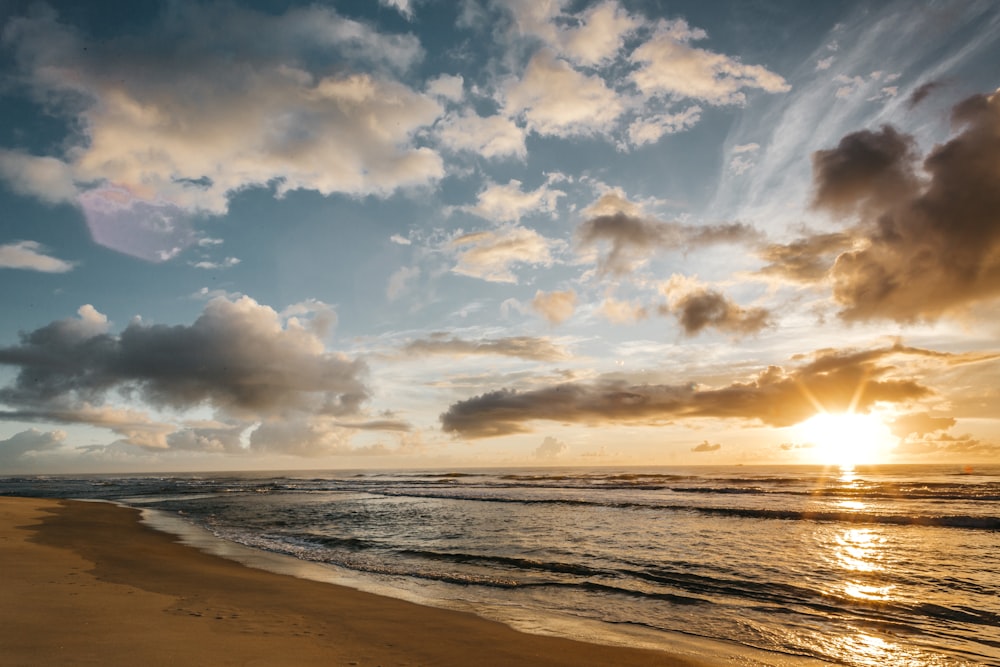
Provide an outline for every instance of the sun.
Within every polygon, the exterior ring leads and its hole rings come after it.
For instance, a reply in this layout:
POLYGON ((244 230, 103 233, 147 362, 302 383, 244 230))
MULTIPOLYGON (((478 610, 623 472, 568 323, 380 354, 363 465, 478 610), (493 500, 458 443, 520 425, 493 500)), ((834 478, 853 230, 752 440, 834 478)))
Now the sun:
POLYGON ((799 424, 796 428, 801 438, 813 446, 813 457, 817 463, 839 466, 845 469, 849 469, 855 466, 882 462, 892 438, 888 428, 881 418, 873 414, 821 412, 799 424))

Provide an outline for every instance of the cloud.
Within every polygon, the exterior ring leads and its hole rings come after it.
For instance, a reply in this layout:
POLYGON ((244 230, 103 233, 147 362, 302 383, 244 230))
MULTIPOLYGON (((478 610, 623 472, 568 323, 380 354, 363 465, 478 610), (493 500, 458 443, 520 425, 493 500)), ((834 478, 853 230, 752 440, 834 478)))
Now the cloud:
POLYGON ((701 106, 693 105, 682 111, 674 113, 661 114, 638 118, 628 126, 628 135, 630 142, 633 146, 641 146, 648 143, 656 143, 663 135, 677 133, 693 127, 700 121, 702 110, 701 106))
POLYGON ((821 71, 828 70, 831 66, 835 59, 835 56, 828 56, 828 57, 821 59, 816 62, 815 71, 821 71))
POLYGON ((864 243, 839 255, 831 271, 835 299, 842 305, 841 316, 848 321, 886 319, 904 322, 933 319, 961 311, 975 303, 1000 297, 1000 171, 995 166, 1000 158, 1000 94, 973 96, 956 105, 951 118, 960 132, 947 142, 932 149, 922 162, 923 174, 918 172, 916 141, 888 126, 876 131, 865 130, 844 137, 837 147, 814 154, 815 206, 841 217, 856 216, 858 225, 852 232, 864 243))
POLYGON ((915 88, 907 99, 907 107, 912 110, 916 107, 934 92, 944 86, 943 82, 935 81, 928 81, 915 88))
POLYGON ((911 413, 898 416, 890 425, 891 432, 901 438, 905 438, 910 435, 923 436, 929 435, 939 431, 947 431, 957 423, 953 417, 935 417, 927 413, 911 413))
POLYGON ((602 302, 600 306, 600 311, 603 316, 610 321, 617 324, 622 324, 633 323, 646 318, 650 315, 646 307, 634 302, 618 300, 612 297, 606 297, 602 302))
POLYGON ((693 336, 710 327, 739 336, 755 334, 772 325, 771 314, 767 309, 757 307, 745 309, 732 301, 722 293, 704 286, 677 296, 670 305, 670 311, 676 316, 686 335, 693 336))
POLYGON ((78 193, 75 183, 72 169, 64 161, 51 157, 30 155, 20 151, 0 149, 0 177, 17 193, 36 197, 47 203, 52 204, 74 202, 78 193))
POLYGON ((577 296, 574 290, 545 292, 538 289, 531 303, 532 309, 554 325, 560 324, 571 317, 575 310, 577 296))
POLYGON ((829 273, 837 256, 854 245, 855 241, 850 234, 839 232, 809 235, 787 244, 767 244, 757 251, 758 256, 769 263, 758 271, 760 275, 771 276, 792 282, 805 283, 813 283, 825 280, 829 273))
POLYGON ((742 243, 759 240, 761 234, 748 225, 737 223, 700 226, 654 220, 623 213, 596 216, 581 223, 577 230, 578 245, 582 248, 604 247, 607 251, 596 259, 600 272, 618 275, 629 273, 639 268, 657 251, 688 249, 723 243, 742 243))
POLYGON ((523 264, 551 266, 553 262, 551 251, 560 244, 555 241, 548 239, 531 229, 517 225, 509 225, 495 229, 462 234, 450 240, 449 247, 457 256, 457 265, 451 270, 455 273, 492 282, 517 283, 517 279, 512 270, 512 265, 523 264))
POLYGON ((598 3, 581 12, 563 13, 564 1, 560 0, 539 3, 531 0, 513 0, 506 5, 512 14, 516 27, 521 34, 536 37, 560 55, 587 66, 595 66, 613 58, 622 49, 625 38, 642 25, 642 21, 623 10, 619 3, 612 0, 598 3))
POLYGON ((773 93, 789 91, 791 87, 781 76, 759 65, 747 65, 734 58, 715 52, 691 46, 691 42, 707 39, 707 34, 704 30, 689 27, 683 19, 660 21, 654 35, 631 53, 630 60, 639 67, 630 75, 638 88, 648 95, 667 95, 677 98, 692 98, 714 105, 743 105, 747 99, 743 89, 757 89, 773 93))
POLYGON ((561 31, 560 51, 571 59, 584 65, 595 66, 613 58, 622 48, 626 38, 642 25, 642 21, 626 12, 616 1, 606 1, 595 4, 578 16, 578 23, 575 27, 561 31))
POLYGON ((64 273, 74 269, 74 263, 59 259, 48 255, 45 247, 34 241, 19 241, 17 242, 0 245, 0 269, 6 268, 30 270, 48 273, 64 273))
POLYGON ((395 9, 407 19, 412 21, 414 13, 410 0, 379 0, 379 3, 385 6, 391 7, 395 9))
POLYGON ((477 203, 473 206, 462 207, 462 209, 483 218, 500 222, 518 222, 521 217, 530 214, 555 213, 559 198, 565 196, 565 192, 551 187, 551 183, 555 176, 550 176, 548 181, 534 190, 526 192, 522 189, 522 182, 513 178, 505 185, 490 183, 477 195, 477 203))
POLYGON ((502 389, 454 403, 441 417, 442 430, 467 438, 480 438, 530 432, 529 422, 539 420, 596 425, 627 423, 652 425, 702 418, 738 419, 780 427, 789 426, 809 418, 821 410, 844 411, 851 407, 863 413, 877 403, 904 403, 927 396, 931 390, 912 379, 893 377, 894 367, 883 362, 894 355, 923 354, 920 350, 894 346, 867 351, 825 350, 816 353, 810 361, 790 370, 772 365, 749 378, 714 388, 692 384, 632 384, 622 379, 606 378, 590 383, 572 382, 525 391, 502 389))
POLYGON ((481 117, 473 110, 467 109, 460 113, 451 113, 441 119, 436 127, 437 136, 444 147, 457 152, 465 151, 474 153, 488 159, 513 157, 526 158, 525 131, 508 118, 501 115, 481 117))
POLYGON ((778 446, 783 451, 791 451, 807 449, 812 449, 816 446, 812 443, 783 443, 778 446))
POLYGON ((700 453, 717 451, 721 449, 722 445, 718 443, 710 443, 706 440, 691 449, 692 452, 700 453))
POLYGON ((18 433, 6 439, 0 441, 0 464, 6 467, 13 467, 27 463, 38 454, 58 449, 68 435, 62 430, 44 432, 33 428, 18 433))
POLYGON ((12 385, 0 389, 0 400, 19 409, 54 415, 79 413, 115 394, 144 402, 159 409, 192 409, 205 405, 237 418, 269 419, 300 411, 328 415, 355 415, 370 393, 364 382, 366 364, 327 352, 315 329, 294 316, 283 321, 279 314, 247 297, 233 300, 218 297, 208 302, 199 318, 190 326, 147 325, 135 319, 118 335, 109 334, 107 319, 90 306, 80 308, 80 317, 57 321, 22 336, 21 344, 0 349, 0 363, 20 369, 12 385))
POLYGON ((547 460, 553 460, 559 458, 569 450, 569 446, 564 442, 550 436, 547 436, 539 446, 535 449, 533 454, 536 459, 547 460))
POLYGON ((755 161, 751 156, 757 153, 760 147, 756 142, 734 146, 732 150, 732 156, 729 163, 729 170, 738 175, 742 175, 756 165, 755 161))
POLYGON ((439 354, 455 356, 482 355, 499 355, 537 361, 553 361, 566 359, 571 355, 563 348, 556 345, 549 339, 524 336, 508 337, 493 339, 465 340, 442 333, 437 333, 428 338, 415 340, 407 343, 401 350, 405 354, 428 355, 439 354))
POLYGON ((937 458, 953 462, 959 457, 969 460, 980 461, 991 464, 995 462, 1000 453, 1000 444, 982 441, 968 434, 956 436, 938 432, 920 437, 903 438, 893 451, 894 455, 912 458, 930 459, 937 458))
POLYGON ((389 301, 394 301, 409 289, 412 284, 421 274, 419 267, 402 267, 393 273, 390 277, 386 287, 386 296, 389 301))
POLYGON ((85 401, 77 401, 71 405, 64 402, 53 401, 48 405, 41 404, 24 409, 0 412, 0 419, 19 421, 54 422, 69 424, 85 424, 107 429, 121 437, 120 443, 132 445, 148 450, 162 450, 168 447, 168 436, 177 430, 174 425, 154 420, 147 413, 137 410, 99 405, 93 405, 85 401))
POLYGON ((522 118, 530 131, 543 135, 566 137, 608 133, 625 110, 621 97, 606 85, 602 77, 588 75, 575 70, 567 61, 557 58, 551 51, 542 50, 532 58, 523 74, 508 81, 504 90, 504 111, 508 116, 522 118))
POLYGON ((369 26, 318 5, 290 9, 280 14, 258 12, 229 3, 213 2, 180 5, 142 32, 121 39, 103 40, 60 22, 48 8, 8 21, 4 35, 22 78, 48 107, 69 115, 78 130, 61 156, 32 156, 9 151, 0 154, 0 172, 14 188, 51 201, 77 200, 91 219, 110 216, 114 226, 152 227, 161 208, 166 218, 177 218, 177 211, 225 213, 231 193, 253 186, 274 187, 279 195, 300 188, 325 194, 388 195, 400 188, 429 184, 444 176, 443 163, 437 152, 416 143, 416 134, 434 123, 442 111, 438 101, 396 80, 396 73, 408 70, 424 55, 415 36, 382 34, 369 26), (76 197, 78 188, 95 193, 89 200, 76 197))
POLYGON ((262 424, 251 433, 249 439, 249 450, 255 453, 274 453, 289 454, 302 457, 314 457, 335 454, 346 454, 351 452, 350 440, 353 430, 340 427, 326 419, 311 417, 304 417, 296 419, 262 424))
POLYGON ((242 422, 237 424, 213 423, 185 428, 169 434, 166 438, 167 447, 172 450, 194 451, 212 453, 242 454, 246 452, 242 439, 243 435, 251 425, 242 422))
POLYGON ((441 74, 428 82, 426 88, 427 92, 432 95, 453 102, 460 102, 464 96, 464 78, 460 75, 441 74))
POLYGON ((190 263, 191 267, 209 270, 218 270, 231 268, 239 264, 241 260, 235 257, 227 257, 220 261, 216 262, 205 260, 190 263))

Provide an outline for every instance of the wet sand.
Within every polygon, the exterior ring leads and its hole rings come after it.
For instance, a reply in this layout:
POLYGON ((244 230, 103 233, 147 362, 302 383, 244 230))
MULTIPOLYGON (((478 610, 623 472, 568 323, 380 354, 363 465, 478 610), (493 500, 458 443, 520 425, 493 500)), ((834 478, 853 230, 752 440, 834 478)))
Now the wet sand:
POLYGON ((697 661, 660 651, 607 646, 523 633, 471 614, 428 607, 335 585, 255 569, 179 544, 174 537, 140 524, 138 511, 103 503, 0 497, 0 665, 123 665, 149 667, 160 665, 379 666, 574 666, 589 665, 694 667, 720 664, 709 656, 697 661))

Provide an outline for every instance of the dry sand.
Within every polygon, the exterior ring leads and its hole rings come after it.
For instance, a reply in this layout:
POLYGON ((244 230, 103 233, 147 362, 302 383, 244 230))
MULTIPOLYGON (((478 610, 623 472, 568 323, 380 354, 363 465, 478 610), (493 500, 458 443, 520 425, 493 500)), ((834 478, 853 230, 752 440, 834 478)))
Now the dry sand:
POLYGON ((0 497, 0 666, 92 665, 137 667, 210 665, 331 666, 523 666, 679 666, 706 665, 658 651, 606 646, 527 634, 471 614, 426 607, 333 585, 257 570, 177 543, 173 537, 139 524, 136 510, 100 503, 0 497))

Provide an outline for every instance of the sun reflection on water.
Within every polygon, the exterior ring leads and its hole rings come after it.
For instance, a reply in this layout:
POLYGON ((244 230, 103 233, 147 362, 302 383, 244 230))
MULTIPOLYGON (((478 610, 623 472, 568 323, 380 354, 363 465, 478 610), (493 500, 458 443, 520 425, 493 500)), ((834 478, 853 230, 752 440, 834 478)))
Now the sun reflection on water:
MULTIPOLYGON (((863 605, 883 605, 893 602, 896 596, 895 585, 889 582, 889 569, 892 558, 890 542, 886 534, 877 527, 843 527, 826 531, 824 542, 826 547, 832 576, 830 594, 863 605)), ((882 637, 868 629, 856 627, 839 636, 828 636, 826 640, 836 646, 835 650, 848 664, 878 666, 916 664, 898 660, 907 652, 890 637, 882 637)), ((846 512, 863 512, 869 505, 861 499, 842 500, 837 504, 846 512)), ((856 486, 860 483, 854 468, 841 468, 838 482, 846 486, 856 486)))
POLYGON ((849 528, 841 531, 836 537, 836 548, 835 555, 842 569, 854 572, 873 572, 880 571, 882 558, 881 550, 886 539, 871 528, 849 528))

